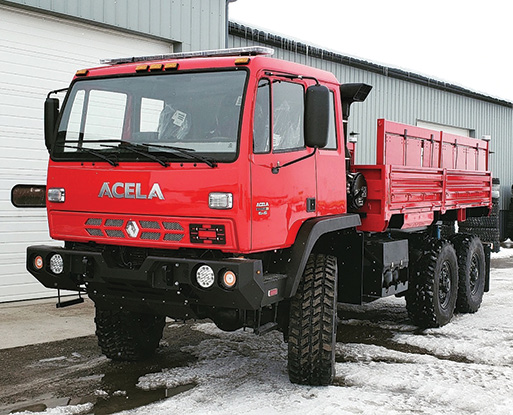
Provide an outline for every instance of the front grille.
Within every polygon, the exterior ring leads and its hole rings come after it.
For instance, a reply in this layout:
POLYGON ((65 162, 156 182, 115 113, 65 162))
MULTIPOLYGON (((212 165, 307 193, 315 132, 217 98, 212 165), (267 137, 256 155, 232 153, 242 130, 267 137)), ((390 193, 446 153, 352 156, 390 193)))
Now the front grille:
POLYGON ((94 217, 86 219, 84 230, 90 236, 105 238, 118 238, 135 240, 156 241, 161 241, 169 243, 176 243, 182 241, 185 236, 185 231, 183 226, 177 222, 153 220, 144 219, 138 220, 131 217, 123 219, 121 218, 111 218, 105 219, 94 217), (136 223, 140 230, 139 234, 134 238, 129 237, 126 233, 125 227, 128 221, 132 221, 136 223))

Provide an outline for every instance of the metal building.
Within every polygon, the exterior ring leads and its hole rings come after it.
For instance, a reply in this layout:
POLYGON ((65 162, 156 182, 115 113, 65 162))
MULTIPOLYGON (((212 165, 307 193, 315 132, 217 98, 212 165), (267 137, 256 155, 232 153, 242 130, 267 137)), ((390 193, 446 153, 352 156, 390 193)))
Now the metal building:
POLYGON ((45 182, 47 158, 43 137, 42 105, 48 91, 67 86, 78 68, 97 66, 100 58, 159 54, 171 52, 221 48, 227 46, 265 45, 274 48, 276 57, 296 61, 333 72, 341 82, 364 82, 374 86, 373 92, 363 105, 353 105, 349 131, 360 133, 356 156, 359 163, 374 163, 375 157, 376 118, 383 118, 415 125, 439 125, 473 137, 491 136, 492 168, 502 184, 503 209, 507 208, 513 176, 509 158, 512 153, 513 104, 449 84, 399 70, 348 57, 232 23, 227 36, 226 9, 230 0, 53 0, 0 0, 0 49, 2 66, 0 70, 0 92, 3 98, 0 111, 0 302, 51 296, 54 292, 45 289, 25 271, 25 250, 27 245, 50 242, 44 209, 14 208, 10 201, 11 187, 19 183, 41 184, 45 182))

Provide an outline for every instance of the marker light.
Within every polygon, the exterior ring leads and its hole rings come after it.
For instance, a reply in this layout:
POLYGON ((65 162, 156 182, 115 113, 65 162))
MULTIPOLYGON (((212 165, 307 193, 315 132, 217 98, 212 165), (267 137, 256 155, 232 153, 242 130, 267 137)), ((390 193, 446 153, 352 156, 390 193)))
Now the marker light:
POLYGON ((149 70, 152 71, 157 71, 162 70, 163 66, 163 64, 159 63, 158 64, 154 64, 150 65, 149 70))
POLYGON ((135 72, 144 72, 148 70, 148 65, 144 64, 136 66, 135 70, 137 71, 135 72))
POLYGON ((49 188, 47 192, 47 198, 49 202, 62 203, 65 201, 65 189, 63 188, 49 188))
POLYGON ((36 270, 41 270, 43 267, 44 265, 43 258, 39 255, 35 257, 33 263, 36 270))
POLYGON ((177 62, 172 62, 174 63, 166 63, 164 66, 164 70, 174 70, 178 69, 179 65, 177 62))
POLYGON ((63 272, 64 268, 64 262, 62 256, 59 254, 54 254, 50 259, 50 270, 55 274, 59 274, 63 272))
POLYGON ((223 272, 221 284, 226 288, 233 288, 237 280, 236 274, 232 271, 228 270, 228 271, 223 272))
POLYGON ((202 265, 197 269, 196 274, 196 280, 199 286, 203 288, 209 288, 214 284, 215 280, 215 275, 213 270, 210 266, 206 265, 202 265))
POLYGON ((226 193, 217 192, 209 194, 209 207, 212 209, 231 209, 233 206, 233 197, 232 193, 226 193))
POLYGON ((250 62, 250 58, 245 57, 243 58, 237 58, 235 61, 235 65, 241 65, 248 64, 250 62))

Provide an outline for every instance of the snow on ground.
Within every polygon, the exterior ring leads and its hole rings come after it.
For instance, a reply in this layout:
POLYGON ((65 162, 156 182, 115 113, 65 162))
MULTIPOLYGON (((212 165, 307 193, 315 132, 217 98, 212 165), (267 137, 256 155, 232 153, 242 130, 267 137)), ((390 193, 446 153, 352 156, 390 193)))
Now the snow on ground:
MULTIPOLYGON (((337 375, 334 387, 313 387, 293 385, 289 382, 286 367, 287 348, 278 332, 259 337, 247 332, 224 333, 210 323, 196 324, 193 328, 213 336, 198 345, 184 348, 199 359, 186 367, 167 369, 140 377, 138 386, 143 389, 166 388, 194 384, 190 390, 156 403, 123 413, 127 415, 164 415, 178 413, 219 415, 224 414, 302 414, 306 413, 347 415, 352 414, 392 415, 399 414, 480 414, 513 415, 513 269, 492 269, 492 288, 485 296, 483 304, 477 315, 457 315, 451 323, 440 329, 431 329, 420 333, 403 318, 393 317, 404 313, 404 305, 400 299, 384 299, 372 305, 374 318, 345 319, 342 326, 364 326, 377 331, 386 329, 391 337, 382 345, 355 343, 337 343, 337 375)), ((87 413, 90 408, 67 407, 48 410, 45 414, 60 415, 87 413)), ((502 250, 500 257, 513 256, 513 250, 502 250)))

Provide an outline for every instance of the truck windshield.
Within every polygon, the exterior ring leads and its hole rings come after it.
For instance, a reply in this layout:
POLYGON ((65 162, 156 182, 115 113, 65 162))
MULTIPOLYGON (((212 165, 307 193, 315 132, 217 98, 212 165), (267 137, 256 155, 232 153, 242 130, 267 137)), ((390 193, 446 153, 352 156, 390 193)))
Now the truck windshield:
POLYGON ((63 108, 56 143, 52 155, 54 159, 97 161, 103 159, 118 161, 146 161, 150 160, 123 143, 132 143, 149 154, 171 161, 197 162, 201 160, 224 162, 234 161, 238 153, 238 140, 247 72, 243 70, 227 70, 211 72, 196 72, 103 78, 78 80, 73 85, 63 108), (179 151, 169 151, 173 148, 179 151))

